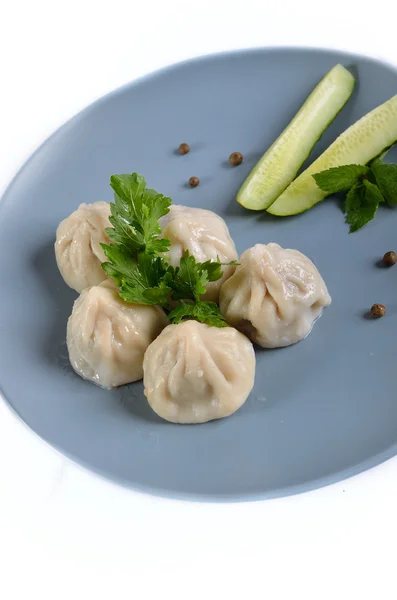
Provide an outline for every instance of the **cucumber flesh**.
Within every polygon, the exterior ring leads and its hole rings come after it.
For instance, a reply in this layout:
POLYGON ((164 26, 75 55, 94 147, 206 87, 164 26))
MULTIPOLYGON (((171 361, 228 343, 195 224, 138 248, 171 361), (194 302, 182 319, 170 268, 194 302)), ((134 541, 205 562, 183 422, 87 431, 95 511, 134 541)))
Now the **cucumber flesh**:
POLYGON ((315 161, 298 177, 287 188, 268 209, 269 213, 279 216, 286 216, 300 213, 309 209, 327 196, 317 185, 312 175, 332 167, 336 167, 348 164, 366 164, 378 156, 383 155, 397 140, 397 94, 390 99, 367 114, 351 126, 335 140, 321 156, 315 161))
POLYGON ((293 180, 315 144, 349 99, 353 91, 355 83, 354 76, 339 63, 329 71, 313 90, 287 127, 262 157, 250 173, 237 194, 237 201, 246 208, 253 210, 261 210, 270 206, 293 180))

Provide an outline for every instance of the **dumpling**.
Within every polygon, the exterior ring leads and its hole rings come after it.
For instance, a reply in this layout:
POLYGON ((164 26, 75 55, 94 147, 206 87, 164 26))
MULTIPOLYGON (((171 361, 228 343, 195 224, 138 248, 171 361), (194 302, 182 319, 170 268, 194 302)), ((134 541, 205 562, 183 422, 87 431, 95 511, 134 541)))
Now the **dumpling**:
MULTIPOLYGON (((192 208, 180 205, 172 205, 168 214, 160 219, 160 225, 162 229, 162 237, 169 239, 171 243, 169 254, 170 264, 175 267, 179 265, 181 258, 187 249, 199 263, 209 260, 217 260, 217 255, 223 264, 238 259, 238 256, 234 243, 224 220, 212 211, 198 208, 192 208)), ((222 282, 229 278, 235 270, 235 266, 224 266, 222 279, 209 284, 203 299, 218 302, 220 289, 222 282)))
POLYGON ((104 230, 111 226, 109 221, 110 211, 110 205, 102 201, 91 204, 81 204, 78 209, 59 224, 56 234, 55 251, 57 264, 61 274, 68 286, 79 292, 88 287, 98 284, 108 278, 101 267, 101 263, 107 260, 99 243, 109 243, 109 239, 104 230))
POLYGON ((293 344, 306 337, 324 308, 330 304, 331 299, 326 286, 319 272, 310 259, 297 250, 284 249, 274 242, 266 245, 258 244, 244 252, 240 259, 240 263, 232 277, 223 284, 220 293, 220 306, 222 313, 229 324, 244 332, 250 339, 266 349, 286 346, 293 344))
POLYGON ((252 344, 243 334, 230 327, 219 328, 191 320, 175 325, 169 325, 147 349, 144 359, 144 392, 152 409, 165 420, 177 423, 201 423, 231 415, 244 404, 254 384, 255 366, 255 356, 252 344))
POLYGON ((168 323, 168 319, 162 309, 155 306, 128 304, 119 297, 116 286, 110 279, 98 285, 84 290, 76 301, 67 326, 67 344, 71 365, 80 376, 101 386, 108 389, 139 380, 143 377, 143 359, 146 349, 168 323))

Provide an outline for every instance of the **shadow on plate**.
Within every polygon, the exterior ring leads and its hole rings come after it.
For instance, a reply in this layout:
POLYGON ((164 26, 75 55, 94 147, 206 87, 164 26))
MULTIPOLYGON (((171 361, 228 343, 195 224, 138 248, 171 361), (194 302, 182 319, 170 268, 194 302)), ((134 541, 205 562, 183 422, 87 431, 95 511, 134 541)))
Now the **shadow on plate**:
POLYGON ((143 381, 139 381, 134 383, 121 387, 113 392, 117 394, 119 402, 124 409, 138 419, 143 420, 147 422, 166 425, 169 424, 158 416, 150 407, 143 392, 143 381))
MULTIPOLYGON (((51 307, 47 315, 47 329, 43 331, 41 341, 39 342, 42 354, 45 360, 51 367, 55 368, 63 374, 74 379, 77 385, 82 385, 82 380, 74 371, 69 360, 66 342, 66 330, 67 322, 78 294, 67 286, 63 280, 58 270, 54 253, 53 241, 48 241, 39 248, 32 258, 32 266, 51 300, 51 307)), ((143 393, 143 383, 140 381, 108 392, 108 398, 111 403, 118 402, 126 411, 137 418, 153 423, 166 423, 152 411, 143 393)))
POLYGON ((47 314, 47 329, 42 332, 41 345, 42 354, 46 361, 57 368, 61 367, 62 371, 74 373, 69 363, 66 345, 66 327, 67 321, 72 311, 74 301, 77 297, 77 293, 65 284, 58 270, 55 258, 53 240, 44 243, 34 254, 32 260, 32 266, 48 296, 51 300, 51 307, 47 314))
MULTIPOLYGON (((73 304, 78 295, 65 284, 57 268, 54 252, 53 241, 51 240, 43 244, 32 257, 32 266, 51 301, 50 308, 47 315, 47 328, 42 333, 42 338, 38 343, 44 359, 50 366, 66 376, 73 379, 77 385, 81 385, 82 381, 76 374, 70 364, 68 354, 66 342, 66 329, 67 321, 72 311, 73 304)), ((140 420, 165 426, 176 426, 159 417, 150 407, 143 393, 143 382, 140 381, 109 391, 108 400, 112 403, 116 402, 130 415, 140 420)), ((266 399, 254 390, 241 410, 243 412, 256 412, 263 409, 266 399)), ((266 349, 255 347, 258 354, 267 353, 266 349)))
POLYGON ((243 217, 246 219, 250 217, 252 218, 256 215, 254 211, 250 211, 242 206, 236 201, 235 194, 225 207, 223 213, 227 216, 232 216, 243 217))

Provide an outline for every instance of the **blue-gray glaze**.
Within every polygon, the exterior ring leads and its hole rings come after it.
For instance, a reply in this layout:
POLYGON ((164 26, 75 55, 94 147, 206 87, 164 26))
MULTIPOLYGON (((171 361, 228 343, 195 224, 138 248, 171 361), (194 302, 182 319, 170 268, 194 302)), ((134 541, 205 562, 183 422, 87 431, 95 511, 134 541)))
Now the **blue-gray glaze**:
POLYGON ((112 93, 79 114, 52 136, 23 167, 6 192, 0 210, 0 270, 3 290, 0 296, 0 385, 7 401, 32 430, 63 453, 100 474, 133 488, 167 496, 212 500, 260 499, 304 491, 355 474, 395 454, 397 446, 397 372, 396 365, 397 268, 381 268, 375 263, 386 251, 397 248, 395 211, 381 208, 374 222, 355 235, 349 235, 339 203, 332 198, 299 217, 281 219, 246 211, 235 203, 236 191, 256 161, 289 121, 316 83, 337 62, 352 66, 359 82, 352 98, 316 146, 311 161, 347 126, 397 92, 397 74, 393 67, 358 56, 307 49, 262 49, 211 56, 170 67, 112 93), (74 375, 68 363, 64 330, 76 295, 63 282, 56 268, 53 247, 56 225, 82 202, 111 199, 109 174, 134 171, 144 174, 150 186, 172 197, 175 203, 212 209, 226 219, 239 252, 255 243, 275 241, 284 246, 299 249, 314 260, 329 287, 333 301, 306 340, 294 346, 276 351, 258 350, 255 388, 244 406, 233 417, 197 426, 180 426, 164 422, 153 413, 144 399, 141 382, 113 391, 104 391, 74 375), (366 318, 366 311, 375 301, 387 305, 387 317, 376 321, 366 318), (232 150, 244 153, 244 164, 234 168, 226 162, 232 150), (191 153, 181 157, 174 151, 183 140, 191 144, 191 153), (202 185, 190 190, 185 183, 192 174, 199 177, 202 185))

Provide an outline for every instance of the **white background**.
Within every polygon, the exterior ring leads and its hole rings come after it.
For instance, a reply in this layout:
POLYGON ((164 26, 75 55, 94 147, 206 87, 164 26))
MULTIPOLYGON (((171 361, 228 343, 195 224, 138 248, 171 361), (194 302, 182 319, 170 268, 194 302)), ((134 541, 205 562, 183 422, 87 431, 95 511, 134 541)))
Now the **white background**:
MULTIPOLYGON (((351 480, 304 495, 261 503, 216 505, 170 501, 130 492, 96 477, 57 454, 26 428, 0 399, 0 597, 9 600, 37 596, 43 599, 128 598, 237 598, 275 600, 300 596, 306 599, 396 599, 397 459, 351 480)), ((2 190, 32 151, 62 123, 94 99, 140 75, 180 59, 224 49, 269 45, 319 45, 362 52, 397 64, 396 23, 391 2, 365 4, 350 0, 314 1, 220 0, 180 1, 172 0, 110 1, 9 0, 0 13, 0 57, 2 89, 0 97, 0 186, 2 190)))

